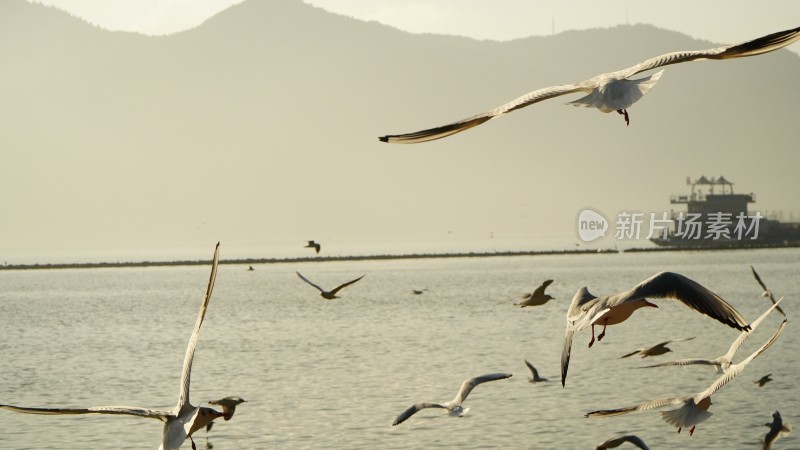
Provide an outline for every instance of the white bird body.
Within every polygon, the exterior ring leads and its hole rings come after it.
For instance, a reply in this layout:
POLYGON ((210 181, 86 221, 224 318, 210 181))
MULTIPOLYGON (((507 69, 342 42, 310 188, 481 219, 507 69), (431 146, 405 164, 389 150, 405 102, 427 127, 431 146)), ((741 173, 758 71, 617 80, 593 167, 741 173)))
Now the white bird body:
POLYGON ((511 377, 511 373, 493 373, 464 380, 458 392, 453 400, 442 404, 430 402, 418 402, 408 408, 397 417, 392 425, 395 426, 400 424, 420 410, 428 408, 439 408, 446 409, 449 415, 460 417, 466 414, 470 408, 464 408, 462 404, 474 387, 485 382, 494 381, 511 377))
POLYGON ((189 401, 189 392, 192 362, 202 324, 214 286, 219 260, 219 242, 215 250, 209 282, 195 325, 193 332, 190 338, 184 360, 181 378, 178 403, 172 410, 157 410, 137 407, 117 406, 105 406, 85 408, 34 408, 0 404, 0 408, 21 413, 55 415, 97 414, 128 415, 157 419, 164 422, 161 445, 158 450, 176 450, 195 432, 223 414, 211 408, 192 406, 189 401))
POLYGON ((590 293, 586 287, 581 288, 576 294, 571 303, 566 316, 567 321, 564 344, 562 350, 562 387, 565 383, 569 364, 573 333, 592 326, 592 338, 589 344, 590 348, 595 341, 594 326, 602 324, 604 328, 596 339, 600 340, 604 337, 606 326, 620 323, 626 320, 638 309, 646 306, 657 307, 646 298, 664 298, 678 300, 690 308, 734 328, 741 330, 749 329, 745 320, 732 306, 716 294, 694 281, 680 274, 669 272, 660 272, 645 280, 627 291, 598 298, 590 293))
POLYGON ((608 410, 600 410, 587 413, 585 417, 607 417, 620 415, 632 412, 658 408, 673 405, 682 405, 676 409, 662 412, 661 416, 664 421, 678 428, 679 433, 683 427, 691 427, 690 434, 694 431, 695 426, 711 417, 712 413, 707 411, 712 404, 711 396, 733 379, 737 375, 742 372, 749 363, 772 345, 778 338, 785 328, 786 322, 785 318, 775 333, 759 348, 746 359, 737 364, 733 364, 727 372, 719 377, 705 390, 690 396, 663 398, 628 407, 608 410))
POLYGON ((616 111, 625 115, 626 124, 629 123, 627 109, 644 96, 658 81, 664 70, 645 78, 634 80, 629 79, 636 74, 668 65, 704 59, 720 60, 757 55, 773 51, 791 44, 800 38, 800 27, 770 34, 741 44, 696 51, 682 51, 663 54, 622 70, 601 74, 580 82, 548 87, 530 92, 492 110, 446 125, 405 134, 380 136, 379 141, 391 143, 419 143, 443 138, 479 125, 487 121, 521 108, 555 97, 584 91, 587 95, 570 103, 576 106, 592 107, 604 112, 616 111))

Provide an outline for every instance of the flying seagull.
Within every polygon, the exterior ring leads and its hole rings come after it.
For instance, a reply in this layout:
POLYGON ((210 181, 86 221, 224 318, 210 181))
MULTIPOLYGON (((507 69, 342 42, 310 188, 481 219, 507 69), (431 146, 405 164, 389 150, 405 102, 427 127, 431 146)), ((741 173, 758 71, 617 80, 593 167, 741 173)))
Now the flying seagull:
POLYGON ((598 342, 605 336, 606 326, 618 324, 626 320, 640 307, 658 307, 646 298, 665 298, 679 300, 688 307, 739 330, 749 329, 743 317, 723 299, 698 283, 680 274, 669 272, 660 272, 627 291, 598 298, 591 294, 586 287, 581 288, 576 294, 572 301, 566 316, 567 322, 561 360, 562 364, 562 387, 565 383, 570 357, 573 334, 588 327, 592 327, 592 337, 589 343, 590 348, 595 340, 594 325, 603 325, 603 330, 597 337, 598 342))
POLYGON ((659 343, 654 346, 645 348, 641 348, 630 353, 624 355, 620 357, 620 359, 629 357, 635 355, 640 354, 641 358, 645 358, 649 356, 658 356, 673 351, 669 348, 665 346, 673 342, 677 342, 686 341, 694 339, 694 337, 690 338, 678 339, 670 340, 659 343))
POLYGON ((773 420, 771 423, 766 423, 763 425, 770 427, 770 429, 765 436, 763 442, 762 450, 771 450, 773 444, 778 438, 791 432, 791 428, 788 424, 784 423, 779 412, 775 410, 772 414, 773 420))
POLYGON ((54 415, 97 414, 129 415, 156 419, 164 422, 164 426, 161 445, 158 450, 171 450, 178 449, 188 437, 192 443, 192 448, 197 450, 191 435, 195 432, 223 414, 211 408, 193 406, 189 401, 190 379, 193 358, 197 344, 200 330, 211 296, 215 281, 219 259, 219 242, 215 249, 210 277, 202 304, 185 354, 181 377, 178 404, 171 410, 158 410, 136 407, 114 406, 104 406, 84 408, 36 408, 7 405, 0 404, 0 408, 20 413, 54 415))
POLYGON ((772 381, 771 376, 773 374, 768 374, 755 381, 754 380, 754 384, 758 384, 760 386, 758 387, 762 387, 768 382, 772 381))
POLYGON ((339 297, 335 295, 342 289, 358 281, 366 275, 362 275, 361 277, 340 285, 330 291, 326 291, 322 288, 309 280, 298 272, 295 273, 304 281, 319 290, 323 298, 331 300, 339 297))
MULTIPOLYGON (((224 398, 216 400, 212 400, 208 402, 209 404, 221 406, 223 410, 223 416, 225 421, 230 420, 235 412, 236 406, 247 401, 237 396, 229 396, 224 398)), ((213 425, 213 422, 206 425, 206 431, 210 431, 213 425)))
MULTIPOLYGON (((762 294, 765 297, 769 298, 773 305, 777 303, 772 292, 767 287, 753 267, 754 266, 750 266, 752 274, 758 283, 762 288, 764 290, 762 294)), ((783 310, 779 307, 777 307, 778 312, 780 312, 785 318, 786 316, 783 310)))
POLYGON ((670 361, 653 365, 641 367, 642 368, 649 368, 669 366, 704 365, 716 366, 718 373, 723 373, 727 371, 731 365, 733 357, 744 342, 750 335, 771 312, 775 309, 782 299, 781 298, 754 321, 750 325, 750 330, 741 332, 731 345, 726 354, 713 359, 692 358, 670 361))
POLYGON ((663 70, 645 78, 629 79, 636 74, 668 65, 704 59, 721 60, 758 55, 782 48, 800 39, 800 27, 788 30, 774 33, 740 44, 696 51, 683 51, 668 53, 649 59, 623 70, 598 75, 587 80, 575 83, 548 87, 530 92, 492 110, 446 125, 405 134, 381 136, 378 140, 390 143, 417 143, 443 138, 479 125, 491 119, 538 102, 567 94, 582 92, 588 95, 569 103, 576 106, 593 107, 607 113, 615 111, 624 116, 625 122, 629 124, 628 108, 645 95, 657 82, 663 74, 663 70))
POLYGON ((548 301, 554 298, 548 294, 545 294, 545 290, 553 281, 552 279, 544 281, 538 288, 536 288, 531 294, 527 294, 524 298, 525 300, 515 305, 522 307, 531 306, 539 306, 544 305, 548 301))
POLYGON ((730 367, 729 371, 722 375, 705 390, 692 396, 665 398, 647 402, 634 406, 616 409, 594 411, 586 414, 586 417, 607 417, 673 405, 682 405, 677 409, 662 412, 661 416, 664 421, 678 428, 679 433, 683 427, 691 426, 690 435, 694 432, 696 425, 708 419, 713 414, 707 411, 712 404, 711 396, 733 379, 737 375, 755 358, 761 354, 775 342, 782 332, 786 323, 785 318, 776 332, 772 335, 768 341, 747 358, 741 362, 730 367))
POLYGON ((318 255, 321 249, 321 244, 317 243, 313 240, 309 240, 308 242, 307 240, 307 245, 304 246, 304 248, 314 248, 316 252, 318 255))
POLYGON ((627 435, 609 439, 598 445, 595 450, 606 450, 610 448, 616 448, 627 442, 632 444, 643 450, 649 450, 649 448, 642 439, 637 436, 633 435, 627 435))
POLYGON ((462 404, 475 386, 487 382, 499 380, 511 377, 511 373, 493 373, 464 380, 460 389, 452 401, 442 404, 427 402, 419 402, 413 405, 400 414, 394 421, 392 425, 395 426, 400 424, 419 411, 426 408, 439 408, 446 409, 450 416, 456 416, 460 417, 466 414, 470 408, 463 408, 462 404))
POLYGON ((536 368, 527 360, 525 360, 525 363, 531 373, 531 377, 529 378, 529 382, 533 383, 547 381, 549 380, 546 378, 540 377, 540 376, 536 368))

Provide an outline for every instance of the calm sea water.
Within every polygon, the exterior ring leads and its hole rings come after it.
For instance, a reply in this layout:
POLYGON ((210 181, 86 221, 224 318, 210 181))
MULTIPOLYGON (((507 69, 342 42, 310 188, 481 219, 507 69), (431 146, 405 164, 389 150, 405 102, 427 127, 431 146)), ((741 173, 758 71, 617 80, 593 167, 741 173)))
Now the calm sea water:
MULTIPOLYGON (((749 272, 752 263, 775 294, 787 296, 782 305, 790 318, 798 311, 800 254, 796 249, 683 253, 543 256, 309 263, 261 265, 248 272, 244 266, 222 265, 194 361, 191 396, 194 403, 233 394, 247 399, 231 421, 218 423, 210 433, 195 433, 199 449, 311 448, 371 449, 382 448, 591 448, 615 434, 639 434, 652 448, 697 449, 758 448, 773 410, 779 410, 787 423, 800 424, 800 378, 797 373, 800 331, 791 320, 779 341, 713 397, 712 417, 698 426, 694 436, 679 434, 654 411, 603 419, 585 419, 584 413, 667 396, 692 394, 705 389, 717 376, 708 366, 633 370, 637 366, 673 358, 720 356, 738 333, 673 301, 661 300, 659 309, 640 310, 629 322, 609 328, 606 339, 588 349, 589 330, 576 334, 567 388, 559 386, 559 365, 567 305, 578 288, 586 284, 595 295, 621 291, 662 270, 676 271, 697 280, 727 299, 747 318, 753 320, 769 305, 749 272), (514 373, 512 378, 477 387, 464 405, 472 409, 463 419, 451 418, 440 410, 424 410, 396 428, 390 425, 397 415, 417 400, 449 401, 466 377, 500 371, 514 373), (558 299, 542 307, 519 309, 510 304, 548 278, 555 279, 548 291, 558 299), (343 291, 341 299, 327 302, 293 273, 297 270, 328 289, 365 273, 365 279, 343 291), (623 354, 667 339, 697 337, 671 346, 675 353, 649 359, 619 358, 623 354), (550 382, 530 384, 524 359, 530 360, 550 382), (752 382, 770 372, 774 381, 760 388, 752 382), (410 290, 428 288, 424 295, 413 295, 410 290)), ((169 408, 176 404, 182 360, 208 278, 209 267, 0 271, 0 403, 39 407, 117 405, 169 408)), ((162 423, 133 417, 22 415, 1 410, 0 449, 158 448, 162 423)), ((774 332, 781 320, 776 313, 761 325, 738 353, 736 360, 745 358, 774 332)), ((800 438, 795 434, 779 440, 775 448, 800 448, 800 438)))

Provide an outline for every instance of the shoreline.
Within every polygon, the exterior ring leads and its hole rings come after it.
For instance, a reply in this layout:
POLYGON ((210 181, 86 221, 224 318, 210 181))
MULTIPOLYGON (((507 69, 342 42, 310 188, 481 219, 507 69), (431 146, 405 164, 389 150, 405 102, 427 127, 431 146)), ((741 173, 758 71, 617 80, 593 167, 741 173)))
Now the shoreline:
MULTIPOLYGON (((424 253, 335 256, 290 257, 284 258, 241 258, 220 260, 220 264, 231 265, 275 264, 317 262, 420 259, 471 258, 522 256, 571 255, 582 254, 652 253, 657 252, 749 250, 773 248, 798 248, 800 244, 785 245, 753 246, 686 246, 664 247, 635 247, 621 250, 615 249, 580 249, 513 251, 476 252, 424 253)), ((7 270, 71 269, 184 266, 205 265, 209 264, 211 260, 176 260, 174 261, 140 261, 118 262, 54 263, 12 264, 0 265, 0 271, 7 270)))
MULTIPOLYGON (((505 251, 491 252, 435 253, 393 254, 369 255, 295 257, 291 258, 251 258, 221 259, 219 265, 231 265, 279 264, 290 263, 322 262, 378 260, 425 259, 497 257, 520 256, 592 254, 615 254, 621 251, 614 249, 574 249, 570 250, 505 251)), ((146 261, 112 262, 64 263, 52 263, 18 264, 0 265, 0 271, 5 270, 69 269, 144 267, 184 266, 205 265, 209 264, 211 260, 177 260, 175 261, 146 261)))

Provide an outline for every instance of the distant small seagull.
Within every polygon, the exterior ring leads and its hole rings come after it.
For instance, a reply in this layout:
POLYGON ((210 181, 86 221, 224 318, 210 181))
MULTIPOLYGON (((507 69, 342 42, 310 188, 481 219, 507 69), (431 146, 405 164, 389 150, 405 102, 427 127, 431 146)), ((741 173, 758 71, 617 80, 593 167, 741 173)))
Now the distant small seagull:
POLYGON ((525 363, 531 373, 531 377, 529 378, 529 382, 533 383, 540 382, 544 382, 549 380, 546 378, 540 377, 540 376, 536 368, 527 360, 525 360, 525 363))
POLYGON ((211 408, 194 406, 189 402, 190 380, 193 359, 198 341, 200 331, 207 309, 215 282, 219 260, 219 242, 214 253, 210 277, 196 322, 188 344, 184 359, 181 377, 178 404, 171 410, 158 410, 136 407, 114 406, 104 406, 84 408, 32 408, 0 404, 0 408, 21 413, 55 415, 95 414, 129 415, 156 419, 164 422, 161 445, 158 450, 175 450, 181 447, 187 438, 191 440, 192 448, 196 450, 196 446, 192 438, 192 434, 223 414, 211 408))
POLYGON ((452 401, 442 404, 427 402, 419 402, 408 408, 395 419, 392 425, 395 426, 403 422, 420 410, 427 408, 439 408, 446 409, 450 416, 454 416, 461 417, 469 411, 469 408, 463 408, 462 403, 467 397, 474 387, 482 383, 504 379, 513 376, 509 373, 493 373, 464 380, 458 393, 452 401))
POLYGON ((309 280, 298 272, 295 273, 304 281, 319 290, 323 298, 330 300, 337 298, 336 294, 342 289, 358 281, 365 276, 365 275, 353 280, 343 284, 337 287, 330 291, 326 291, 322 288, 309 280))
POLYGON ((663 70, 645 78, 633 80, 628 79, 636 74, 667 65, 705 59, 720 60, 758 55, 782 48, 800 39, 800 27, 767 35, 741 44, 697 51, 681 51, 664 54, 644 61, 634 66, 618 71, 598 75, 590 79, 576 83, 548 87, 530 92, 492 110, 446 125, 411 133, 378 137, 380 141, 391 143, 415 143, 429 141, 446 137, 479 125, 491 119, 538 102, 567 94, 582 92, 589 95, 569 103, 576 106, 593 107, 605 113, 615 111, 624 116, 625 122, 629 125, 629 117, 627 109, 644 96, 657 82, 663 74, 663 70))
POLYGON ((691 396, 665 398, 651 401, 629 407, 607 410, 594 411, 586 414, 586 417, 607 417, 673 405, 682 405, 677 409, 662 412, 661 416, 664 421, 678 428, 679 433, 683 427, 691 426, 689 434, 693 434, 696 425, 708 419, 713 414, 707 411, 712 404, 711 396, 733 379, 737 375, 754 359, 771 346, 778 338, 785 328, 786 320, 784 319, 776 332, 763 345, 747 358, 740 363, 732 365, 727 373, 723 374, 705 390, 691 396))
POLYGON ((248 271, 254 271, 254 269, 252 265, 250 265, 248 269, 248 271))
POLYGON ((602 324, 604 329, 597 337, 598 342, 604 337, 606 326, 618 324, 625 321, 640 307, 658 307, 646 298, 663 298, 679 300, 688 307, 717 320, 731 327, 741 330, 750 329, 745 320, 732 306, 716 294, 694 281, 680 274, 669 272, 661 272, 645 280, 627 291, 598 298, 591 294, 586 287, 581 288, 573 298, 566 316, 567 323, 562 351, 562 387, 565 383, 570 359, 573 334, 586 328, 592 327, 592 337, 589 343, 590 348, 595 341, 594 326, 602 324))
POLYGON ((633 435, 627 435, 609 439, 598 445, 595 450, 605 450, 611 448, 616 448, 627 442, 632 444, 643 450, 649 450, 649 448, 642 439, 637 436, 633 435))
MULTIPOLYGON (((221 406, 223 410, 223 415, 225 422, 231 419, 235 412, 236 406, 247 401, 237 396, 230 396, 217 400, 212 400, 208 402, 209 404, 221 406)), ((212 428, 213 422, 210 422, 206 427, 207 433, 212 428)))
POLYGON ((412 290, 412 293, 415 295, 420 295, 429 290, 426 288, 425 288, 421 290, 415 290, 417 289, 412 290))
POLYGON ((754 381, 754 384, 758 384, 760 386, 758 387, 762 387, 768 382, 772 381, 771 374, 767 374, 759 379, 754 381))
POLYGON ((321 244, 317 243, 313 240, 309 240, 305 246, 304 248, 314 248, 316 252, 318 255, 321 249, 321 244))
POLYGON ((727 371, 731 365, 733 357, 744 342, 750 335, 777 306, 782 300, 782 298, 769 308, 758 318, 750 324, 750 330, 741 332, 731 345, 725 355, 712 359, 696 358, 692 358, 670 361, 653 365, 641 367, 642 368, 651 368, 669 366, 704 365, 710 365, 716 367, 718 373, 723 373, 727 371))
POLYGON ((669 348, 665 346, 673 342, 677 342, 686 341, 694 339, 694 337, 689 338, 679 339, 665 341, 648 348, 641 348, 637 350, 622 356, 620 359, 629 357, 635 355, 640 354, 641 358, 645 358, 649 356, 656 356, 664 354, 673 351, 669 348))
MULTIPOLYGON (((762 296, 769 298, 773 305, 777 303, 772 292, 767 287, 753 267, 754 266, 750 266, 752 274, 756 280, 763 290, 762 296)), ((780 312, 785 318, 786 316, 784 311, 779 307, 777 307, 778 312, 780 312)))
POLYGON ((763 424, 771 428, 767 433, 763 441, 763 445, 762 450, 771 450, 774 442, 779 438, 790 433, 791 431, 791 427, 788 423, 784 423, 779 412, 775 410, 772 414, 773 420, 771 423, 767 423, 763 424))
POLYGON ((538 288, 536 288, 531 294, 527 294, 522 298, 526 299, 523 301, 515 305, 522 307, 531 306, 539 306, 544 305, 548 301, 554 298, 548 294, 545 294, 545 290, 553 281, 552 279, 544 281, 538 288))

